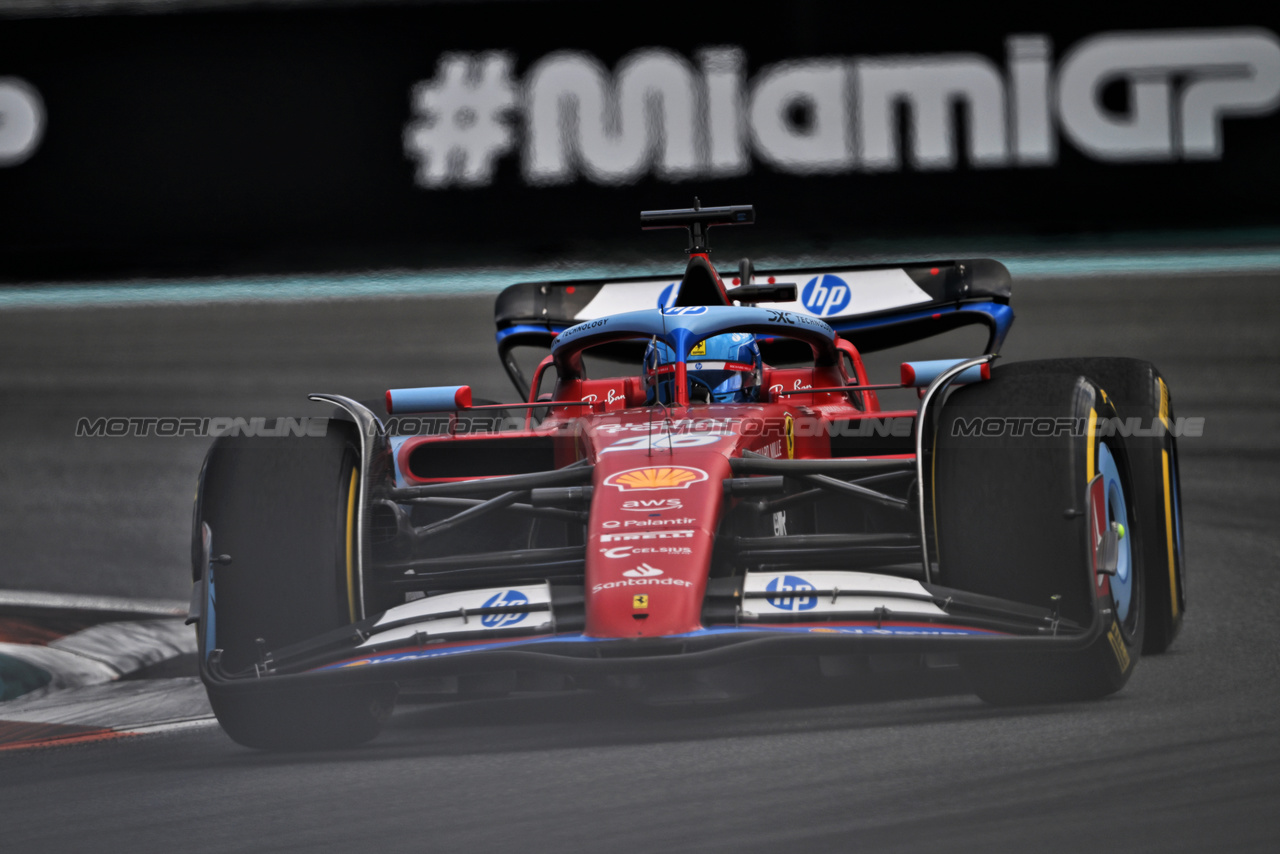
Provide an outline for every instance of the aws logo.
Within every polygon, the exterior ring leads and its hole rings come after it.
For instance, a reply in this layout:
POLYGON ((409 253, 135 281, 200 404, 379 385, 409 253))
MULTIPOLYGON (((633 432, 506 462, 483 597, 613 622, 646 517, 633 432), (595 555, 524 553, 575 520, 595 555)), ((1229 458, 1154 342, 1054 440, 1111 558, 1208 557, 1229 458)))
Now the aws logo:
POLYGON ((641 512, 656 513, 669 510, 679 510, 683 508, 681 500, 677 498, 669 499, 641 499, 624 501, 621 506, 622 510, 633 512, 641 512))

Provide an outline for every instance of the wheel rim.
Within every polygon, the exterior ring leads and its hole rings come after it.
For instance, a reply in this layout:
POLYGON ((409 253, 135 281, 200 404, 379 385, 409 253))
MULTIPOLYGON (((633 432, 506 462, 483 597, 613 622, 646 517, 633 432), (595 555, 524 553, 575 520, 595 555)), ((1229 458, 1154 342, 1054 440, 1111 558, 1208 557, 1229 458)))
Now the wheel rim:
POLYGON ((1138 607, 1135 595, 1136 581, 1132 550, 1134 532, 1117 463, 1107 445, 1103 443, 1099 445, 1098 470, 1103 479, 1105 499, 1105 517, 1108 524, 1119 523, 1125 534, 1120 538, 1116 571, 1109 582, 1119 621, 1125 628, 1131 630, 1136 621, 1138 607))

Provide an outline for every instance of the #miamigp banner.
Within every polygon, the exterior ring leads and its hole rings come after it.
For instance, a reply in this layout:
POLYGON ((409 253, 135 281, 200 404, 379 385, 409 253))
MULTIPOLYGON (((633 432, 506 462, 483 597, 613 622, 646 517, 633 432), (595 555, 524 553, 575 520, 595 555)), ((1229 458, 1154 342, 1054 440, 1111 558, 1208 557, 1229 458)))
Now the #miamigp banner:
POLYGON ((752 242, 802 239, 1273 225, 1280 172, 1272 165, 1280 136, 1280 24, 1262 11, 1150 14, 1026 11, 1009 20, 960 12, 901 14, 838 3, 797 4, 760 15, 726 2, 617 4, 547 0, 328 9, 252 10, 5 20, 0 28, 0 250, 8 277, 72 271, 388 265, 474 257, 474 253, 561 252, 580 240, 638 242, 636 211, 692 203, 755 203, 761 212, 752 242))

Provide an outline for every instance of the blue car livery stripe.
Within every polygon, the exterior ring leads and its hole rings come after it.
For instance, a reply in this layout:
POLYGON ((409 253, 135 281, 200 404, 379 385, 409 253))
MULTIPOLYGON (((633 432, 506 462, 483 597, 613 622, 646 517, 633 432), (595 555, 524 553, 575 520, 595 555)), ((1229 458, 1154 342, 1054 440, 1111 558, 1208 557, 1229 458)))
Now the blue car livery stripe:
MULTIPOLYGON (((870 622, 834 622, 818 625, 753 624, 749 627, 718 627, 669 636, 675 640, 722 635, 767 633, 808 635, 817 634, 831 634, 861 636, 922 636, 945 637, 974 636, 1004 636, 1002 632, 962 626, 947 626, 918 622, 886 623, 878 626, 870 622)), ((510 640, 462 641, 399 649, 349 659, 315 668, 313 672, 361 666, 428 659, 460 654, 532 646, 549 643, 616 643, 623 639, 590 637, 578 632, 555 635, 543 635, 510 640)))

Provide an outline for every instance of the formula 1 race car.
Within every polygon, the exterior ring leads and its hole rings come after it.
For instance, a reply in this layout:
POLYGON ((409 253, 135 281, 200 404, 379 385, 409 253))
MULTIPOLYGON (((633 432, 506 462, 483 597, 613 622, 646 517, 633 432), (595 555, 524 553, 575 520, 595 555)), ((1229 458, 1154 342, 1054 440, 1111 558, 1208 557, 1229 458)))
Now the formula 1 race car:
POLYGON ((401 689, 468 697, 523 691, 615 689, 670 701, 702 701, 748 694, 771 666, 852 680, 877 656, 962 668, 977 695, 997 705, 1097 698, 1122 688, 1141 654, 1164 651, 1185 613, 1177 452, 1170 390, 1154 365, 1130 359, 1088 358, 992 364, 1012 322, 1010 275, 1000 263, 984 260, 757 272, 744 259, 730 285, 708 260, 708 228, 754 221, 751 206, 642 212, 642 226, 688 230, 688 261, 681 277, 516 284, 496 300, 499 352, 523 402, 491 405, 472 400, 470 386, 393 389, 377 405, 325 393, 310 398, 336 408, 324 427, 218 437, 202 468, 194 512, 192 621, 197 623, 201 672, 214 712, 232 739, 259 749, 354 744, 377 734, 401 689), (903 363, 895 381, 872 383, 861 356, 969 324, 988 329, 986 352, 974 357, 903 363), (519 345, 551 348, 528 380, 512 352, 519 345), (916 407, 882 410, 881 393, 917 388, 916 407), (620 376, 588 376, 588 363, 630 363, 620 376))

